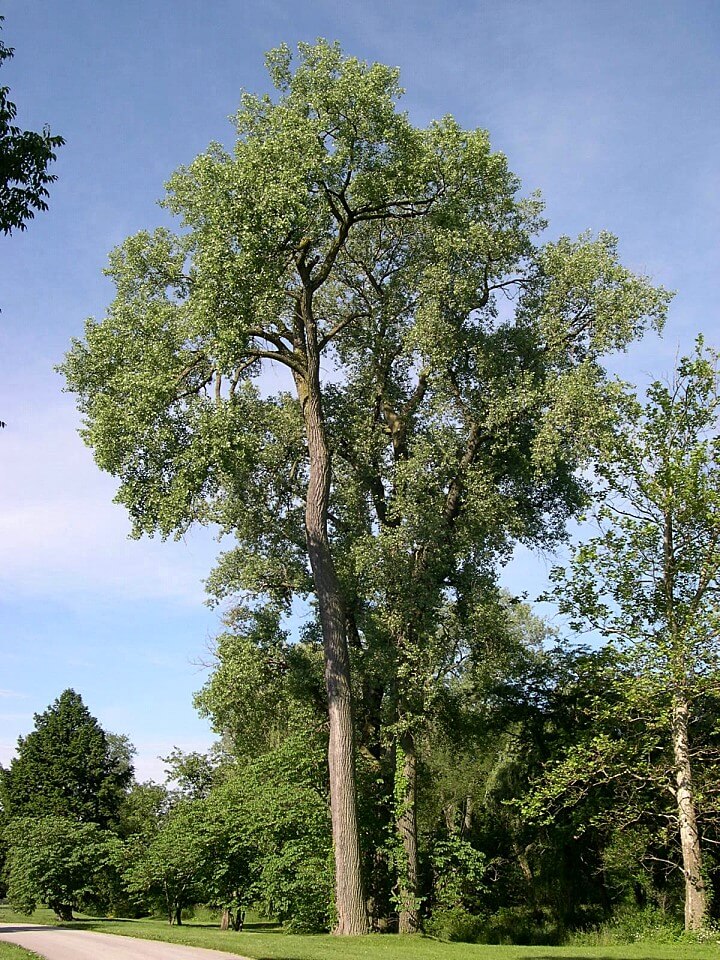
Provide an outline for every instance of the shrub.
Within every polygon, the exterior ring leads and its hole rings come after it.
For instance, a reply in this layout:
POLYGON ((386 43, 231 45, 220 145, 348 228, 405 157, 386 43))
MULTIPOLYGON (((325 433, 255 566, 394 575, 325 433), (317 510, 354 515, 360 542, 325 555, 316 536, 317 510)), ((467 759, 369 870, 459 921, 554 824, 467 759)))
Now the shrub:
POLYGON ((427 934, 446 941, 476 943, 481 934, 485 921, 483 917, 472 914, 463 907, 457 906, 448 908, 434 910, 432 916, 425 922, 425 929, 427 934))
POLYGON ((678 918, 666 913, 655 906, 647 906, 640 908, 628 906, 620 909, 607 921, 588 931, 575 934, 571 939, 571 943, 603 946, 615 944, 627 944, 642 941, 661 943, 675 943, 683 939, 684 932, 682 923, 678 918))
POLYGON ((558 945, 565 940, 565 932, 561 923, 547 911, 541 911, 522 906, 502 907, 484 921, 478 942, 505 945, 519 944, 524 945, 558 945))

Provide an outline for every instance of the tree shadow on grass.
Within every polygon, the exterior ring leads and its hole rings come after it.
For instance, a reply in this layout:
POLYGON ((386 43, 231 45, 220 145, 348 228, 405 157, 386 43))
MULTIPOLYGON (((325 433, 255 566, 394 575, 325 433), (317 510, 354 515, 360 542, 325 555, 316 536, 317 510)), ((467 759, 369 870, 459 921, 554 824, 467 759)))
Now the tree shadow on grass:
MULTIPOLYGON (((525 955, 521 954, 515 954, 512 960, 624 960, 618 953, 608 954, 590 954, 584 953, 575 955, 565 954, 559 957, 558 954, 544 954, 530 953, 525 955)), ((627 960, 663 960, 663 958, 656 956, 644 956, 633 954, 631 958, 627 958, 627 960)), ((668 951, 666 960, 670 960, 672 955, 668 951)))
POLYGON ((71 921, 60 921, 55 925, 66 928, 81 930, 104 924, 131 924, 137 921, 127 918, 117 918, 91 917, 80 918, 76 917, 71 921))
MULTIPOLYGON (((149 921, 162 922, 160 918, 127 918, 105 917, 76 917, 71 921, 59 922, 58 926, 80 930, 100 926, 105 924, 112 925, 126 924, 130 927, 136 925, 141 929, 144 922, 149 921)), ((270 934, 283 932, 282 926, 276 922, 268 921, 263 922, 259 921, 245 924, 240 932, 270 934)), ((195 922, 185 919, 180 926, 164 924, 169 929, 175 930, 192 929, 221 932, 219 923, 195 922)), ((227 930, 227 934, 230 938, 237 931, 227 930)))

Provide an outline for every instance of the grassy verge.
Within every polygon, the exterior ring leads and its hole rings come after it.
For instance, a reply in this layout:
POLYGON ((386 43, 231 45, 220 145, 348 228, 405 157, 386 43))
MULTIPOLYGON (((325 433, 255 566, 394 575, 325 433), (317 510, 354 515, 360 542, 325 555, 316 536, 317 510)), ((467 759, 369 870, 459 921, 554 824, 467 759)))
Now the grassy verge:
MULTIPOLYGON (((215 949, 259 960, 714 960, 718 955, 718 944, 663 944, 640 943, 629 945, 549 947, 489 946, 441 942, 420 936, 404 937, 377 935, 359 938, 340 938, 324 935, 292 935, 253 925, 241 933, 223 932, 215 926, 190 922, 180 927, 171 927, 163 921, 149 920, 103 920, 84 918, 73 923, 76 928, 215 949)), ((39 911, 31 917, 21 917, 0 906, 0 922, 22 920, 38 923, 54 922, 49 911, 39 911)))
POLYGON ((32 960, 38 960, 38 955, 24 949, 16 945, 0 941, 0 960, 32 960))

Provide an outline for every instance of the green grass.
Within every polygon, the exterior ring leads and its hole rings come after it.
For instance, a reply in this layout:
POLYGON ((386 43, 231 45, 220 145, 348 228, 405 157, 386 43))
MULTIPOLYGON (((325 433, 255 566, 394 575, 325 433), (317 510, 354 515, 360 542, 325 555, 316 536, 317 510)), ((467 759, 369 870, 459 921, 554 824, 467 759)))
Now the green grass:
POLYGON ((0 960, 28 960, 37 958, 39 956, 16 945, 0 941, 0 960))
MULTIPOLYGON (((260 925, 250 925, 243 933, 223 932, 216 927, 191 921, 178 928, 158 920, 103 920, 84 918, 73 923, 76 928, 210 948, 234 953, 257 960, 714 960, 718 955, 718 944, 662 944, 640 943, 630 945, 549 947, 489 946, 442 942, 419 936, 403 938, 381 934, 359 938, 339 938, 326 935, 292 935, 260 925)), ((40 910, 30 918, 10 913, 8 908, 0 907, 0 922, 25 921, 40 923, 54 922, 50 911, 40 910)))

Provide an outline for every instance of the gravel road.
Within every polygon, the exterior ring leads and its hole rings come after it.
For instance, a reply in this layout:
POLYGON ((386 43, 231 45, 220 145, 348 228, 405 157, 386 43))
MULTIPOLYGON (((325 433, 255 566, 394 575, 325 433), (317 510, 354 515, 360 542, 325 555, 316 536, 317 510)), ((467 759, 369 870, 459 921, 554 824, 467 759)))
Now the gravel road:
POLYGON ((19 924, 0 924, 0 940, 18 944, 49 960, 224 960, 248 960, 237 955, 219 951, 113 935, 48 926, 19 924))

